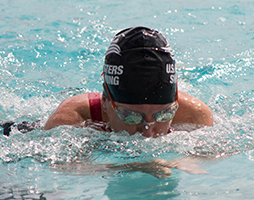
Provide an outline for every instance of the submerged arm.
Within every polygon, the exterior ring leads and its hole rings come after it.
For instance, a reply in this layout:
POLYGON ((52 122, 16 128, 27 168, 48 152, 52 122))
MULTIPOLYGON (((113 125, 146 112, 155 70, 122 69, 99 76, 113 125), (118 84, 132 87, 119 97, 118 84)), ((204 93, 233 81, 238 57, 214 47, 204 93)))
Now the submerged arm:
POLYGON ((122 170, 124 169, 128 171, 139 171, 150 174, 156 177, 157 178, 164 178, 169 177, 172 173, 172 172, 171 168, 175 168, 186 172, 190 174, 208 174, 206 170, 201 167, 197 165, 196 166, 197 161, 196 159, 186 158, 184 159, 176 159, 168 161, 161 159, 159 159, 144 163, 139 162, 129 163, 121 165, 109 165, 110 170, 111 169, 118 170, 122 170))
POLYGON ((143 163, 139 162, 129 163, 119 165, 115 164, 100 164, 98 165, 90 163, 85 163, 82 161, 77 161, 72 163, 60 164, 53 164, 54 170, 59 171, 68 171, 68 172, 72 171, 76 173, 79 172, 85 173, 90 175, 104 172, 115 171, 135 172, 137 171, 149 174, 155 177, 160 179, 169 177, 172 173, 171 168, 175 168, 186 172, 190 174, 208 174, 206 170, 196 164, 200 160, 193 158, 195 159, 189 158, 185 158, 183 159, 179 159, 167 161, 162 159, 159 159, 148 162, 143 163))

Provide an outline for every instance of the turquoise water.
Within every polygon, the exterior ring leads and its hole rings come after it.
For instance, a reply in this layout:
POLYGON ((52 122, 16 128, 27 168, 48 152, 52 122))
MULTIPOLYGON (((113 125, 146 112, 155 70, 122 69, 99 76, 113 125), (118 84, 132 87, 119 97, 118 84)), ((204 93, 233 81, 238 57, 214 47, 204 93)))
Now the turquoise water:
POLYGON ((179 89, 199 98, 209 105, 214 115, 215 123, 212 127, 206 127, 190 132, 178 130, 171 134, 157 139, 144 138, 138 134, 130 137, 126 133, 110 134, 90 129, 78 129, 66 126, 53 129, 49 131, 35 130, 28 134, 22 134, 14 128, 9 138, 0 135, 0 199, 157 199, 253 199, 254 179, 254 137, 254 60, 254 21, 254 2, 250 0, 202 1, 198 0, 162 1, 157 2, 153 1, 86 1, 76 0, 72 1, 0 0, 0 7, 0 121, 41 120, 41 126, 63 99, 84 92, 102 91, 102 80, 101 76, 104 54, 112 38, 119 30, 132 26, 142 25, 157 29, 166 36, 174 51, 177 62, 179 89), (199 156, 203 158, 200 164, 209 174, 205 175, 191 175, 173 168, 171 178, 158 179, 148 174, 139 172, 117 171, 109 172, 103 168, 103 164, 112 163, 125 163, 139 161, 143 162, 158 158, 169 160, 174 158, 185 156, 199 156))

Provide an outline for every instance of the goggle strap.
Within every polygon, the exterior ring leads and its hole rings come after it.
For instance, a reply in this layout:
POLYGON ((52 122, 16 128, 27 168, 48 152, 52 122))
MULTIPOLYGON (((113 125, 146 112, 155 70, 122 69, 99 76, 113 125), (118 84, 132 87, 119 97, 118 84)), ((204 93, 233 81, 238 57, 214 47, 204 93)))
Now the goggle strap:
MULTIPOLYGON (((106 89, 110 99, 113 109, 115 110, 116 106, 112 98, 107 85, 106 81, 103 83, 105 83, 106 89)), ((104 71, 103 73, 100 75, 104 75, 104 71)), ((105 81, 105 76, 104 79, 105 81)))

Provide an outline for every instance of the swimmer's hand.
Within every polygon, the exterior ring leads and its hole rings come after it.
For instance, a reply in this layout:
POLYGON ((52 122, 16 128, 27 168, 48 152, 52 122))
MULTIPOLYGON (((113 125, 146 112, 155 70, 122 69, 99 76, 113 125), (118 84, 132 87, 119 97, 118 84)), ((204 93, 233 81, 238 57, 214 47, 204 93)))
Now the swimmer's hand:
POLYGON ((153 175, 155 177, 160 179, 169 177, 173 173, 172 172, 171 168, 175 168, 186 172, 190 174, 208 174, 206 170, 199 166, 194 163, 193 160, 189 159, 190 158, 186 158, 184 159, 172 160, 168 161, 161 159, 159 159, 144 163, 139 162, 131 163, 120 165, 113 165, 109 167, 112 169, 125 169, 128 171, 139 171, 153 175))

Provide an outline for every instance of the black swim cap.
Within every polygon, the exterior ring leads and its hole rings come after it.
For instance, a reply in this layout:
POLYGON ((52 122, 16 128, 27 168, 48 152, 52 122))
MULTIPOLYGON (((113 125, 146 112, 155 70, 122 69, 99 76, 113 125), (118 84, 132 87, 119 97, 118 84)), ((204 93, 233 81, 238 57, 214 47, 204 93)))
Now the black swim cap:
POLYGON ((113 100, 121 103, 134 104, 165 104, 173 102, 177 99, 177 86, 174 56, 172 50, 165 37, 155 30, 144 27, 137 27, 126 29, 118 33, 113 39, 105 57, 105 63, 103 68, 104 74, 104 84, 103 82, 104 90, 103 95, 109 99, 109 96, 105 85, 105 81, 113 100))

